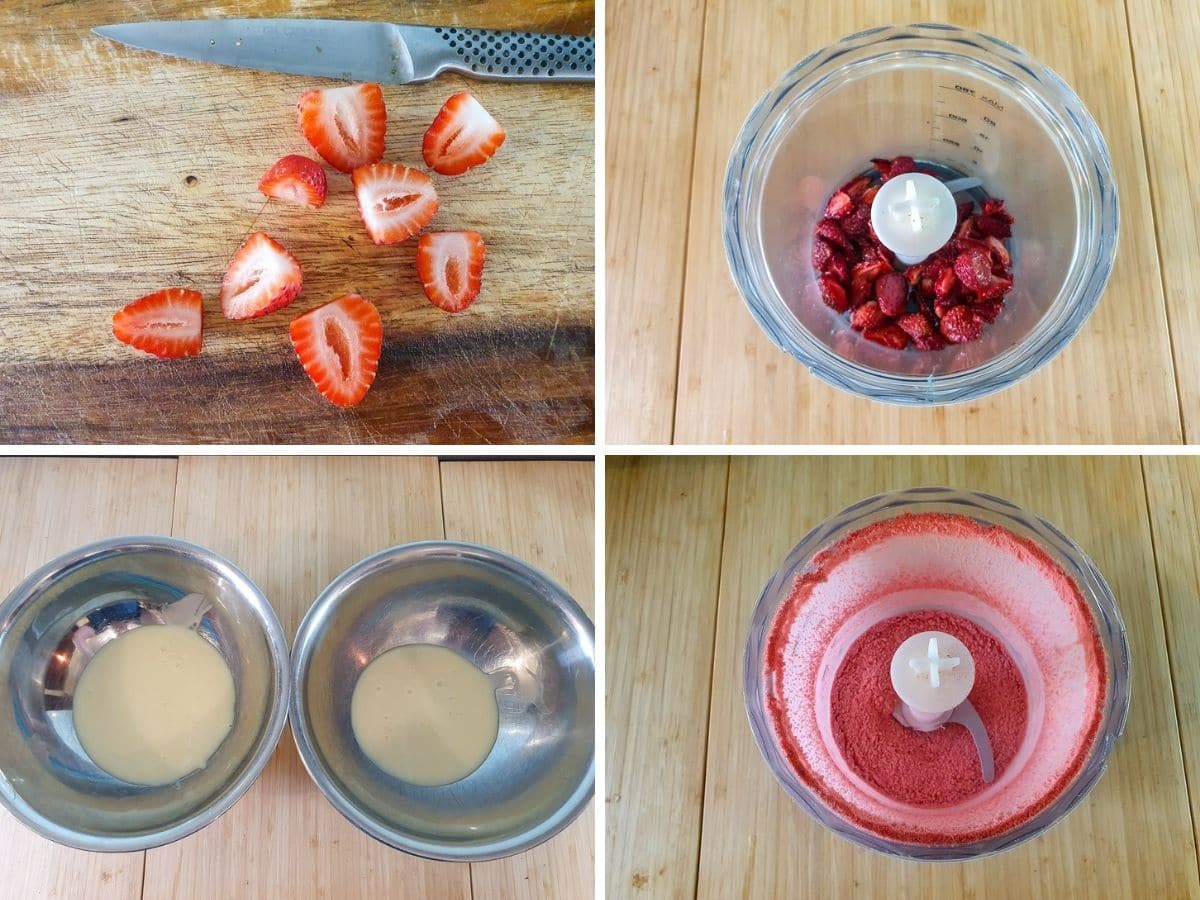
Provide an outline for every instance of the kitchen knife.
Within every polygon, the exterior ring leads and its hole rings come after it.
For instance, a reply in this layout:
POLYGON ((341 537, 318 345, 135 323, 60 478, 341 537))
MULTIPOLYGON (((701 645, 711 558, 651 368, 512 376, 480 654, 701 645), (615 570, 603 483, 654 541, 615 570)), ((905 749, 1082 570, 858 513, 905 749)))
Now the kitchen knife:
POLYGON ((357 81, 396 84, 424 82, 447 70, 482 79, 530 82, 594 82, 594 41, 590 37, 342 20, 298 19, 210 19, 116 24, 93 28, 96 34, 138 48, 172 56, 236 67, 357 81))

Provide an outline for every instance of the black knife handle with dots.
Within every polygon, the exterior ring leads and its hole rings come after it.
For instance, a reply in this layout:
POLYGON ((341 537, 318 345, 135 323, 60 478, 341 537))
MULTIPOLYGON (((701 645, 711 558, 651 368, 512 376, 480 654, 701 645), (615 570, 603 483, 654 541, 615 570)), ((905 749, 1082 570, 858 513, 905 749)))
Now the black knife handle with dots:
POLYGON ((592 37, 451 27, 406 26, 404 30, 412 55, 417 80, 424 80, 442 71, 457 71, 479 79, 533 82, 592 82, 595 78, 595 46, 592 37), (410 30, 423 32, 416 41, 410 30))

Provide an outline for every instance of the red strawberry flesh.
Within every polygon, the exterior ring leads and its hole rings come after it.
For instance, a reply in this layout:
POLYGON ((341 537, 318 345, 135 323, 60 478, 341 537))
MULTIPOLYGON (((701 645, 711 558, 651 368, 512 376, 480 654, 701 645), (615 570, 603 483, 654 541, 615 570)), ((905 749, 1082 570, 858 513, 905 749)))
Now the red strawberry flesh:
POLYGON ((891 159, 873 159, 867 174, 856 176, 832 194, 817 225, 811 246, 811 259, 823 302, 838 314, 850 313, 850 325, 865 338, 898 350, 910 345, 918 351, 938 351, 950 343, 962 343, 979 339, 984 327, 1003 314, 1004 296, 1013 289, 1012 258, 1004 240, 1011 236, 1013 219, 999 198, 985 198, 977 212, 974 201, 958 203, 956 235, 949 243, 922 262, 907 267, 899 266, 894 254, 880 242, 870 222, 870 205, 882 182, 918 169, 912 157, 901 156, 891 159))

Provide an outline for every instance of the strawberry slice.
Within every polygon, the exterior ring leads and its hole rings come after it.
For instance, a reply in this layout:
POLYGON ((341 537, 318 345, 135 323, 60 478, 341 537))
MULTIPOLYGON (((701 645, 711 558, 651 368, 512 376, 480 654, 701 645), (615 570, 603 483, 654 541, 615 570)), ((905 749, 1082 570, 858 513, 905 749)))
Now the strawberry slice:
POLYGON ((425 134, 423 142, 423 154, 426 165, 442 175, 459 175, 491 158, 504 141, 507 134, 499 124, 469 92, 459 92, 448 99, 425 134))
POLYGON ((352 179, 362 219, 370 236, 375 244, 391 244, 403 241, 419 231, 432 220, 439 207, 437 194, 429 177, 419 170, 390 163, 378 163, 353 170, 352 179))
POLYGON ((382 344, 382 322, 376 307, 360 295, 348 294, 298 317, 290 325, 290 335, 294 348, 303 368, 322 395, 335 404, 344 407, 356 406, 365 397, 376 375, 382 344))
POLYGON ((146 295, 128 304, 113 316, 113 332, 115 337, 122 342, 160 358, 174 358, 198 355, 202 341, 202 297, 199 292, 180 288, 171 288, 146 295))
POLYGON ((258 189, 267 197, 316 208, 324 204, 327 188, 327 179, 324 171, 317 163, 306 157, 298 155, 288 155, 276 162, 261 178, 258 189))
POLYGON ((379 84, 368 83, 310 91, 301 97, 298 104, 300 128, 310 144, 331 166, 347 174, 361 166, 379 162, 384 152, 386 129, 386 108, 379 84))
POLYGON ((443 232, 423 234, 419 239, 416 259, 417 269, 426 295, 432 304, 449 313, 457 313, 467 309, 476 298, 480 290, 486 250, 482 237, 477 232, 443 232))
POLYGON ((250 235, 232 257, 222 282, 220 297, 223 312, 228 319, 240 320, 263 316, 290 303, 300 293, 302 286, 302 271, 298 262, 279 244, 261 231, 250 235))

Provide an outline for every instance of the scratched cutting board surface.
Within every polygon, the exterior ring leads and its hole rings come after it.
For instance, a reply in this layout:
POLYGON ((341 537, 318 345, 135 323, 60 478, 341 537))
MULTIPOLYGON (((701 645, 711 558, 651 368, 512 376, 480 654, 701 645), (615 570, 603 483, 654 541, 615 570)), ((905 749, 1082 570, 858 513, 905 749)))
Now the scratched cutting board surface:
POLYGON ((442 206, 432 228, 478 230, 489 246, 482 295, 468 311, 453 318, 428 304, 415 273, 415 239, 392 247, 374 247, 362 226, 348 177, 331 169, 328 202, 318 211, 265 200, 256 186, 266 168, 288 152, 316 156, 298 131, 294 104, 304 91, 340 82, 198 64, 131 49, 89 33, 94 25, 140 20, 232 16, 343 18, 588 34, 594 31, 594 5, 562 0, 422 3, 243 0, 238 4, 86 1, 5 5, 0 15, 0 162, 7 177, 0 199, 0 443, 590 443, 594 436, 594 119, 592 86, 498 84, 445 75, 426 85, 383 86, 388 112, 386 160, 421 166, 420 139, 447 96, 469 88, 507 129, 507 141, 491 162, 455 179, 433 175, 442 206), (384 321, 384 348, 375 385, 359 408, 345 412, 322 400, 300 367, 287 334, 293 317, 350 291, 375 301, 384 321), (304 268, 304 292, 288 308, 251 322, 232 322, 221 316, 217 292, 229 258, 250 231, 267 231, 293 253, 304 268), (204 294, 204 350, 197 358, 159 362, 114 340, 110 316, 127 301, 167 286, 191 287, 204 294))

